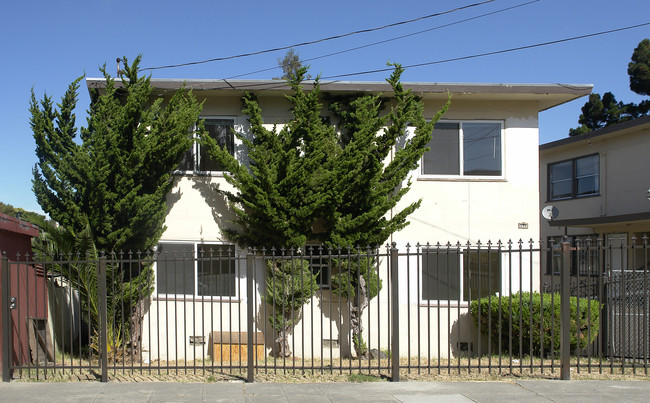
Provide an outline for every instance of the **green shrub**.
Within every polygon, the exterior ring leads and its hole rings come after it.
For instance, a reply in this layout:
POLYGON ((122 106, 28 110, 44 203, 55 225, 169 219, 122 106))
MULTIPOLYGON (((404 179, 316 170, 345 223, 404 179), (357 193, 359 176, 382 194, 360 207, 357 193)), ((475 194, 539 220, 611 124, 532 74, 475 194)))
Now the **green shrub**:
MULTIPOLYGON (((495 347, 501 345, 501 353, 507 353, 529 355, 538 355, 542 353, 559 352, 560 348, 560 306, 561 298, 559 294, 535 293, 524 292, 515 294, 510 297, 500 297, 494 296, 472 301, 470 305, 470 314, 474 322, 478 326, 480 320, 480 330, 483 335, 487 335, 495 347), (512 351, 510 351, 510 339, 512 339, 512 351)), ((579 303, 577 297, 570 297, 570 341, 571 351, 584 348, 589 344, 594 341, 598 333, 601 304, 597 301, 580 298, 579 303)))

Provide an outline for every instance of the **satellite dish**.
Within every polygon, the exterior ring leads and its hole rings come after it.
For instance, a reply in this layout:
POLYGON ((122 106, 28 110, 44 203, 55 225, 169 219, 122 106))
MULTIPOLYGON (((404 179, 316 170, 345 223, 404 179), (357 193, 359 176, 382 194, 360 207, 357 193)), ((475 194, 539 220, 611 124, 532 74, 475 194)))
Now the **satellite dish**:
POLYGON ((551 205, 550 205, 543 208, 541 213, 544 218, 548 220, 552 220, 558 217, 559 212, 557 208, 551 205))

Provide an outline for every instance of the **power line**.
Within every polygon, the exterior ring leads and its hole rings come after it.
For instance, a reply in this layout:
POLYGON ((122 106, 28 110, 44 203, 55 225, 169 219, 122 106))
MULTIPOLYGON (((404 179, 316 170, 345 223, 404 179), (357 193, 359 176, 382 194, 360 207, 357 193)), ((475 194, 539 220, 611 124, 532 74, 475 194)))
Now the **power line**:
MULTIPOLYGON (((527 2, 476 16, 464 19, 450 23, 411 33, 384 40, 371 43, 331 53, 302 60, 301 62, 307 62, 341 54, 381 44, 386 43, 440 29, 470 21, 507 11, 532 4, 542 0, 533 0, 527 2)), ((225 78, 227 79, 231 79, 243 77, 254 74, 279 69, 281 66, 276 66, 236 75, 225 78)))
MULTIPOLYGON (((551 41, 534 44, 501 50, 447 59, 429 62, 407 65, 403 65, 404 68, 412 68, 445 63, 450 62, 470 59, 487 56, 513 52, 528 49, 571 41, 613 33, 632 29, 650 25, 650 22, 639 24, 588 34, 551 41)), ((393 67, 350 73, 321 77, 321 79, 334 79, 351 76, 369 74, 381 72, 394 71, 393 67)), ((282 80, 277 83, 268 83, 267 89, 285 88, 288 84, 282 80)), ((340 81, 339 79, 320 84, 325 85, 340 81)), ((238 85, 237 88, 243 88, 247 85, 238 85)), ((253 86, 258 86, 261 84, 257 83, 249 85, 253 86)))
POLYGON ((154 70, 181 67, 207 63, 251 56, 279 51, 323 42, 359 34, 372 32, 384 29, 398 26, 455 12, 489 3, 496 0, 486 0, 481 2, 459 7, 449 10, 424 16, 372 28, 359 30, 347 33, 295 44, 253 52, 229 56, 209 59, 200 61, 154 67, 141 68, 139 71, 154 70))
MULTIPOLYGON (((404 65, 403 68, 413 68, 445 63, 476 58, 481 57, 506 53, 528 49, 555 44, 577 40, 623 31, 650 25, 650 22, 640 24, 594 33, 556 40, 529 45, 489 52, 441 60, 414 64, 410 65, 404 65)), ((330 79, 383 72, 395 70, 390 66, 389 68, 385 68, 372 70, 321 77, 323 79, 330 79)))

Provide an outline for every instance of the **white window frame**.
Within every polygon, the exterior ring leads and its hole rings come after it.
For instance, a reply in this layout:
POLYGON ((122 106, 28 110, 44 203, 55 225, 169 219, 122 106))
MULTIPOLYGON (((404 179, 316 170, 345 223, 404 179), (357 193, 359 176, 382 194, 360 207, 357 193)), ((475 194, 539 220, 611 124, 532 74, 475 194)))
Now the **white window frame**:
POLYGON ((465 269, 465 255, 469 253, 476 253, 480 252, 482 256, 499 253, 499 263, 497 267, 492 266, 490 270, 498 270, 499 276, 499 290, 494 290, 492 294, 498 293, 503 296, 506 285, 504 275, 504 270, 503 251, 496 248, 487 249, 487 247, 480 248, 482 249, 461 247, 459 250, 454 244, 448 248, 445 245, 438 248, 434 246, 422 248, 418 258, 419 294, 420 306, 445 307, 468 307, 471 301, 465 301, 464 289, 465 281, 464 271, 465 269), (425 269, 423 256, 427 255, 427 252, 429 257, 434 257, 439 254, 440 259, 446 259, 445 254, 450 253, 457 254, 459 261, 459 283, 460 299, 424 299, 424 280, 425 276, 424 269, 425 269))
POLYGON ((430 174, 424 173, 424 155, 420 161, 420 165, 418 169, 418 179, 423 180, 451 180, 474 181, 502 181, 506 179, 505 170, 506 172, 505 127, 505 122, 502 120, 440 120, 439 123, 444 123, 459 124, 459 130, 458 136, 459 144, 459 174, 430 174), (463 125, 468 123, 491 123, 500 125, 500 131, 501 175, 465 175, 463 171, 464 169, 464 138, 463 125))
POLYGON ((173 293, 175 294, 166 294, 158 292, 158 280, 157 282, 158 271, 157 262, 154 264, 155 282, 154 299, 188 300, 186 299, 205 301, 234 301, 239 300, 240 293, 239 268, 239 249, 235 244, 224 242, 209 242, 191 241, 183 240, 179 241, 167 240, 161 241, 157 244, 193 245, 193 254, 192 258, 194 263, 194 289, 193 294, 173 293), (198 295, 198 245, 224 245, 233 248, 234 254, 233 258, 235 262, 235 273, 234 271, 235 281, 234 287, 235 293, 231 296, 202 296, 198 295))
MULTIPOLYGON (((208 171, 196 169, 196 165, 200 165, 200 145, 196 140, 196 124, 192 131, 192 137, 193 141, 191 146, 193 162, 195 169, 193 170, 186 170, 178 169, 173 172, 174 174, 187 175, 223 176, 224 171, 208 171)), ((208 115, 199 117, 200 120, 233 120, 233 156, 238 160, 238 155, 243 145, 241 140, 234 133, 242 133, 243 129, 242 117, 229 115, 208 115)))

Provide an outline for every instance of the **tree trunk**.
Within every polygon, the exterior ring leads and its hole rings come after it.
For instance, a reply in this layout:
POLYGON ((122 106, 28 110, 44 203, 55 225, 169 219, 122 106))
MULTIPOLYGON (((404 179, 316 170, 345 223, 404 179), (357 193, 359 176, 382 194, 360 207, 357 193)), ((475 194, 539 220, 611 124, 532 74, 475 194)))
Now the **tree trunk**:
POLYGON ((362 337, 363 330, 362 321, 362 314, 368 304, 368 293, 365 280, 362 275, 360 276, 357 295, 349 302, 351 327, 352 333, 352 338, 355 352, 357 357, 366 356, 368 352, 362 337))

